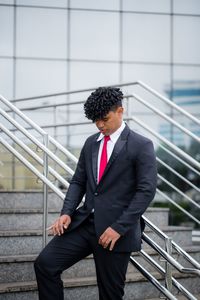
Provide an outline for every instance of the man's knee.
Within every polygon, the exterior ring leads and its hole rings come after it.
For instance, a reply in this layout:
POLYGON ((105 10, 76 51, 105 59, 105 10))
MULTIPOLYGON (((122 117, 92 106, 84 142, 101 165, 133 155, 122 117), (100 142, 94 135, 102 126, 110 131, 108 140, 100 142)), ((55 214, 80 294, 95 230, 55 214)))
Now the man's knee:
POLYGON ((42 251, 36 259, 34 263, 34 268, 37 275, 38 271, 40 274, 41 272, 50 273, 48 272, 52 269, 51 266, 51 261, 53 260, 49 259, 48 255, 45 255, 44 251, 42 251))

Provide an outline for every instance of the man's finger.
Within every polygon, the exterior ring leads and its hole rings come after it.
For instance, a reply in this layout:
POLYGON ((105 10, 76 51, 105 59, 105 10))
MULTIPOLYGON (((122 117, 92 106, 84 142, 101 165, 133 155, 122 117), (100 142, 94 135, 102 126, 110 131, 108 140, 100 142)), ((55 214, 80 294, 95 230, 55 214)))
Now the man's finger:
POLYGON ((100 236, 99 241, 102 241, 104 239, 105 235, 105 233, 104 233, 100 236))
POLYGON ((112 240, 111 244, 109 248, 110 251, 112 251, 114 247, 116 240, 112 240))

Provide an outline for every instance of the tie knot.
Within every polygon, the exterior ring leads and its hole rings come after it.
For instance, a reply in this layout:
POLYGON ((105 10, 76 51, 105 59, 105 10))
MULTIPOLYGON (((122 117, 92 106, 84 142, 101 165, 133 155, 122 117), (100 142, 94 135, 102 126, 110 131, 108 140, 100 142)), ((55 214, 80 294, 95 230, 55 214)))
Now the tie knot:
POLYGON ((110 136, 104 136, 104 142, 106 142, 106 143, 110 140, 110 136))

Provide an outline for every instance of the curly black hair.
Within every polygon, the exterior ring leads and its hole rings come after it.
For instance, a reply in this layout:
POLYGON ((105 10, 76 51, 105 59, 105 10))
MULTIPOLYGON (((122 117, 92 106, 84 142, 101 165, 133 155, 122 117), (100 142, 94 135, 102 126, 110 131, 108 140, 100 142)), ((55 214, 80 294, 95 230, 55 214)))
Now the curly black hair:
POLYGON ((91 94, 86 101, 84 105, 84 109, 85 115, 86 117, 94 122, 103 118, 111 111, 115 111, 117 107, 123 106, 122 105, 123 94, 122 92, 119 88, 109 87, 100 87, 93 92, 91 94))

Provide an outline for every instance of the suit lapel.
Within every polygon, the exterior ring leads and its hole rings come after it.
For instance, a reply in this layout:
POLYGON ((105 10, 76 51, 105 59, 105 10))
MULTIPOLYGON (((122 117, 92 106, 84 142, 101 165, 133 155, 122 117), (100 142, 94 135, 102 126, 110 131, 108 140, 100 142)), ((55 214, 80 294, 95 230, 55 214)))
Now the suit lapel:
POLYGON ((98 142, 97 140, 99 135, 97 135, 92 145, 92 167, 93 175, 96 185, 97 183, 97 173, 98 157, 98 153, 100 145, 100 141, 98 142))

